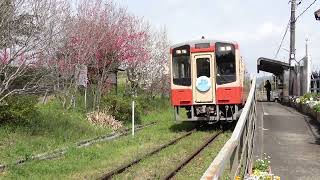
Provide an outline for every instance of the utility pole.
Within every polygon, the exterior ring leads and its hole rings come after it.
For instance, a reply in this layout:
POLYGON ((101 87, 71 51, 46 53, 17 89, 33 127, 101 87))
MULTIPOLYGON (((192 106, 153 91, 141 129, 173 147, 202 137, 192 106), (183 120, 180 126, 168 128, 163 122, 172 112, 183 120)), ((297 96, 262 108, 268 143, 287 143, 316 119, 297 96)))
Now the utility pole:
POLYGON ((296 19, 295 15, 296 11, 296 0, 291 0, 291 13, 290 30, 290 50, 289 63, 290 67, 291 65, 292 60, 295 60, 295 39, 296 19))
POLYGON ((293 59, 295 62, 295 39, 296 19, 295 15, 296 11, 296 0, 291 0, 291 12, 290 29, 290 43, 289 66, 290 67, 289 72, 289 95, 293 95, 292 77, 291 68, 291 63, 293 59))

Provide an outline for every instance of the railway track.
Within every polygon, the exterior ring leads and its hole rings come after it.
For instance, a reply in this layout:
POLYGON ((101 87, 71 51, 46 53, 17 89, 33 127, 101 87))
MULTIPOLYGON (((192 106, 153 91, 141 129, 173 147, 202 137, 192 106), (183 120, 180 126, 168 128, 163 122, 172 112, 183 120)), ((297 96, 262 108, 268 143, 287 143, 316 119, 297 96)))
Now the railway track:
MULTIPOLYGON (((118 175, 125 171, 127 169, 137 164, 144 159, 145 159, 157 153, 166 148, 175 144, 179 141, 189 136, 198 130, 196 129, 192 129, 192 130, 177 138, 176 138, 152 151, 134 160, 115 169, 105 174, 98 179, 103 180, 107 180, 112 178, 113 176, 118 175)), ((175 168, 164 177, 164 179, 170 179, 175 176, 175 174, 185 166, 203 150, 215 140, 222 132, 223 131, 218 131, 209 138, 197 149, 185 159, 175 168)))
POLYGON ((218 131, 218 132, 214 134, 209 138, 197 149, 192 153, 185 159, 174 169, 170 172, 163 178, 166 180, 168 180, 172 178, 184 167, 192 160, 201 152, 213 142, 222 132, 223 131, 218 131))
MULTIPOLYGON (((57 149, 50 151, 43 153, 34 155, 28 158, 19 159, 14 162, 10 164, 0 164, 0 172, 3 172, 9 166, 21 165, 27 162, 27 161, 38 160, 48 160, 60 157, 67 153, 68 149, 67 147, 63 148, 57 149)), ((129 135, 131 131, 132 130, 128 128, 118 133, 114 133, 96 137, 91 139, 83 140, 74 144, 74 147, 78 148, 82 148, 94 145, 95 144, 103 142, 112 140, 120 137, 129 135)), ((135 131, 139 131, 146 128, 157 124, 157 122, 155 121, 144 125, 137 125, 135 129, 135 131)))

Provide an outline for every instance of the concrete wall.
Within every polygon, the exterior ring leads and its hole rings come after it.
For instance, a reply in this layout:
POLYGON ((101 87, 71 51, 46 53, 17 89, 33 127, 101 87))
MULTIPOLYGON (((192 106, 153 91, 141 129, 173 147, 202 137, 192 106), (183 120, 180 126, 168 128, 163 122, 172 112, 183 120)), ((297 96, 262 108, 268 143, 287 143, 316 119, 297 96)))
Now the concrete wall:
POLYGON ((292 87, 294 97, 295 96, 301 96, 305 94, 306 93, 310 92, 311 74, 311 64, 310 57, 308 56, 304 56, 306 57, 302 58, 292 71, 291 76, 293 84, 292 87))

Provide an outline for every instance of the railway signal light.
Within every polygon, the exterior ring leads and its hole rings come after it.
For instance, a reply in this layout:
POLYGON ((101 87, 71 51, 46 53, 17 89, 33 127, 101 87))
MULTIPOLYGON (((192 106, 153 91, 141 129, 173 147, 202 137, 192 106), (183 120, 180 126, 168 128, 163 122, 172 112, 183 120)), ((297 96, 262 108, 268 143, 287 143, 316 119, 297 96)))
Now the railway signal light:
POLYGON ((314 13, 315 17, 316 20, 320 20, 320 9, 318 10, 314 13))

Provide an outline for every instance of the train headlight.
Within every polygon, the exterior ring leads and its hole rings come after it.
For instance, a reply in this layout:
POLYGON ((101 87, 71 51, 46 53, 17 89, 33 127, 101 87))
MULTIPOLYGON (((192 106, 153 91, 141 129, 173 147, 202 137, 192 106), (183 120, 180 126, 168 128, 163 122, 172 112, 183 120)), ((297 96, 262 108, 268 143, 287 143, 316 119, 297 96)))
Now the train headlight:
POLYGON ((180 50, 176 50, 176 54, 181 54, 183 52, 180 50))
POLYGON ((220 48, 219 46, 219 51, 223 52, 226 51, 231 51, 232 50, 232 46, 221 46, 220 48))
POLYGON ((220 47, 220 51, 226 51, 226 47, 220 47))
POLYGON ((182 50, 182 54, 187 54, 187 50, 183 49, 185 50, 182 50))

